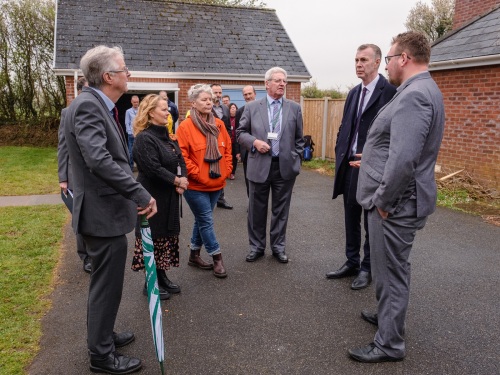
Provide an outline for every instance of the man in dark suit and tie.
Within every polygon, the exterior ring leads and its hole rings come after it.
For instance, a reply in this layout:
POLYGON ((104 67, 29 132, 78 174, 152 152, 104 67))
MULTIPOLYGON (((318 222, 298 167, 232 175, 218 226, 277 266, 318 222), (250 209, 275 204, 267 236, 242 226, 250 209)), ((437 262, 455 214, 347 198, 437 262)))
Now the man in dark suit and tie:
POLYGON ((356 202, 356 195, 358 175, 358 169, 349 165, 357 160, 362 152, 369 126, 377 113, 395 94, 396 88, 392 85, 378 72, 382 57, 380 48, 372 44, 362 44, 357 50, 355 61, 356 74, 363 82, 351 90, 346 99, 342 121, 337 137, 335 152, 336 156, 333 198, 343 194, 344 210, 345 236, 346 240, 345 251, 347 260, 341 268, 326 274, 326 278, 335 279, 357 275, 350 287, 355 290, 366 288, 371 281, 369 233, 367 223, 367 211, 364 212, 365 241, 363 246, 364 256, 362 262, 360 252, 362 239, 361 232, 361 219, 363 212, 362 207, 356 202))
POLYGON ((445 114, 442 94, 428 71, 431 49, 425 35, 414 32, 405 32, 393 38, 391 48, 385 60, 389 81, 398 87, 395 96, 377 115, 371 125, 363 151, 358 179, 357 200, 368 213, 368 225, 370 234, 371 264, 378 306, 377 313, 362 312, 362 318, 379 327, 373 341, 368 346, 348 351, 352 358, 358 361, 371 363, 402 360, 406 354, 404 334, 410 287, 410 265, 409 258, 416 231, 423 228, 429 215, 435 211, 437 192, 434 170, 444 130, 445 114))
POLYGON ((270 247, 273 255, 280 263, 288 263, 288 258, 285 252, 286 232, 289 211, 292 192, 296 177, 300 173, 301 159, 304 147, 302 113, 300 105, 284 98, 287 81, 287 74, 285 70, 277 66, 267 71, 265 75, 266 97, 260 100, 247 103, 243 112, 237 132, 238 142, 249 152, 247 164, 247 176, 249 183, 248 233, 250 251, 246 258, 247 262, 253 262, 264 255, 266 244, 266 229, 269 193, 272 192, 272 213, 270 229, 270 247))
POLYGON ((80 67, 89 84, 67 109, 65 117, 64 131, 72 167, 74 192, 72 225, 76 235, 81 233, 92 261, 92 271, 89 289, 87 319, 87 343, 90 356, 90 367, 92 371, 116 374, 126 374, 137 371, 142 367, 139 359, 118 354, 115 349, 134 341, 134 333, 114 333, 114 326, 121 299, 127 250, 127 234, 134 228, 138 213, 150 217, 157 212, 155 199, 134 179, 130 166, 125 135, 119 123, 115 103, 127 89, 127 82, 130 75, 124 61, 123 53, 119 47, 98 46, 86 52, 80 63, 80 67))

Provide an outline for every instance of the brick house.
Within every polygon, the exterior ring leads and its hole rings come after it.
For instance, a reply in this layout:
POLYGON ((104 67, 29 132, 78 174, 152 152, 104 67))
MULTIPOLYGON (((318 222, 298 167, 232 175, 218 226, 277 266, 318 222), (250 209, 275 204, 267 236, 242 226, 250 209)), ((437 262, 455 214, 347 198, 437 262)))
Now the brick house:
POLYGON ((500 14, 500 0, 456 0, 453 30, 433 44, 430 68, 431 73, 444 95, 446 114, 445 134, 437 163, 450 172, 464 168, 483 186, 498 191, 500 179, 500 14))
POLYGON ((56 7, 54 68, 55 74, 65 76, 67 103, 71 102, 76 95, 75 81, 81 73, 78 63, 85 52, 96 45, 120 46, 124 49, 126 63, 131 73, 128 86, 129 90, 117 103, 121 117, 130 106, 130 97, 134 94, 141 96, 163 90, 168 92, 169 98, 178 104, 182 120, 190 105, 187 101, 187 89, 195 83, 220 83, 224 94, 229 93, 232 100, 239 105, 244 103, 241 93, 242 87, 250 84, 255 86, 259 97, 265 94, 264 75, 269 68, 280 65, 288 74, 287 98, 299 102, 301 82, 308 82, 311 76, 277 16, 275 10, 267 9, 190 4, 175 0, 164 1, 160 0, 88 0, 84 2, 76 0, 58 0, 56 7))

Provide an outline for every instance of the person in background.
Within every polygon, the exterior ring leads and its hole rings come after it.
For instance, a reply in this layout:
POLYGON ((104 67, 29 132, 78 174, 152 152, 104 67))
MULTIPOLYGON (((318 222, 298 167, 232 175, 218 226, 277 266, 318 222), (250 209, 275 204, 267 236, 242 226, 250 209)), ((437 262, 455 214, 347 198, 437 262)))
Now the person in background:
POLYGON ((368 287, 371 281, 370 252, 367 212, 363 210, 356 200, 357 183, 359 169, 353 167, 348 163, 358 160, 363 148, 371 122, 381 108, 390 101, 397 89, 392 85, 378 72, 382 57, 380 48, 372 44, 364 44, 358 47, 355 58, 355 66, 356 74, 362 82, 350 90, 345 103, 342 121, 337 137, 335 151, 336 159, 333 198, 343 194, 345 237, 345 253, 347 260, 338 270, 326 273, 326 277, 330 279, 337 279, 352 276, 356 276, 351 285, 352 290, 358 290, 368 287), (364 253, 363 261, 361 261, 360 252, 362 240, 361 231, 361 222, 362 216, 365 230, 364 253))
MULTIPOLYGON (((59 185, 65 195, 69 194, 68 189, 73 192, 72 181, 72 170, 67 147, 64 131, 64 121, 67 109, 65 107, 61 112, 61 116, 60 125, 58 131, 58 169, 59 185)), ((87 273, 91 274, 92 268, 91 259, 87 252, 85 243, 81 234, 76 234, 76 245, 77 253, 83 263, 83 270, 87 273)), ((79 95, 84 87, 88 86, 87 80, 83 77, 77 80, 77 95, 79 95)))
POLYGON ((171 117, 168 122, 169 134, 174 134, 176 130, 175 124, 177 123, 179 117, 179 113, 178 108, 175 103, 168 98, 167 92, 163 90, 159 92, 159 96, 161 97, 168 102, 168 110, 171 116, 171 117))
POLYGON ((128 146, 130 161, 130 166, 132 170, 134 166, 133 152, 134 138, 133 126, 132 126, 134 119, 137 114, 138 109, 139 105, 139 97, 135 94, 131 99, 132 107, 127 110, 125 116, 125 124, 127 135, 128 146))
POLYGON ((232 171, 232 153, 231 140, 223 122, 212 114, 212 91, 209 85, 203 84, 198 84, 191 87, 188 92, 188 99, 191 103, 190 116, 181 123, 177 132, 178 141, 187 167, 189 184, 184 197, 195 217, 190 247, 191 251, 188 264, 201 269, 213 269, 214 275, 219 278, 223 278, 227 276, 222 257, 221 249, 216 237, 214 226, 213 211, 217 202, 220 192, 226 184, 226 179, 232 171), (203 260, 200 256, 200 251, 203 244, 208 254, 213 258, 213 266, 203 260))
POLYGON ((225 105, 229 107, 230 103, 230 99, 231 100, 229 95, 223 95, 222 98, 222 103, 225 105))
POLYGON ((232 172, 230 175, 230 180, 234 180, 237 167, 237 164, 240 160, 240 147, 236 139, 236 113, 238 109, 237 105, 233 103, 229 104, 230 116, 230 121, 231 129, 230 134, 232 145, 232 152, 233 160, 232 158, 233 167, 232 172))
MULTIPOLYGON (((186 165, 177 142, 171 140, 165 125, 169 114, 168 109, 168 103, 158 95, 150 94, 143 99, 134 122, 134 134, 136 138, 134 149, 134 153, 138 171, 137 179, 156 200, 159 213, 149 220, 154 248, 154 254, 160 294, 160 300, 168 299, 171 293, 180 293, 180 286, 169 280, 166 273, 171 267, 179 267, 179 244, 180 222, 179 201, 181 196, 188 187, 186 165)), ((137 219, 136 231, 135 252, 132 261, 132 269, 136 271, 144 269, 144 260, 140 227, 141 218, 137 219)), ((145 283, 143 293, 147 296, 147 287, 145 283)))
POLYGON ((389 82, 398 87, 393 99, 381 109, 371 124, 361 159, 353 164, 360 167, 356 199, 368 213, 368 225, 370 233, 371 264, 375 287, 377 306, 377 313, 362 311, 362 318, 379 327, 372 342, 364 347, 349 350, 350 356, 356 361, 373 363, 403 360, 406 354, 405 336, 405 323, 409 301, 411 268, 409 258, 416 232, 424 227, 428 216, 434 212, 436 207, 437 191, 434 170, 444 131, 445 115, 443 96, 428 70, 431 52, 430 43, 423 34, 415 32, 405 32, 393 38, 391 47, 385 59, 389 82))
POLYGON ((89 84, 72 102, 67 110, 64 122, 64 132, 72 168, 74 192, 72 226, 76 234, 81 234, 87 247, 87 251, 92 260, 92 267, 87 308, 87 342, 91 371, 115 374, 128 374, 139 370, 142 366, 141 360, 118 353, 115 349, 131 343, 136 338, 132 332, 114 333, 114 327, 121 300, 128 245, 126 236, 135 226, 137 215, 145 215, 149 219, 157 213, 156 201, 134 177, 130 167, 125 134, 118 120, 118 112, 115 104, 127 90, 127 84, 130 74, 125 64, 123 52, 119 46, 111 48, 101 45, 87 51, 81 60, 80 67, 89 84))
POLYGON ((273 256, 281 263, 288 263, 288 257, 285 252, 286 240, 286 232, 293 187, 297 176, 300 172, 301 162, 304 147, 302 113, 299 104, 284 98, 285 90, 287 83, 287 72, 278 66, 268 70, 265 75, 266 97, 260 100, 252 102, 246 104, 237 132, 238 142, 249 151, 247 174, 249 181, 248 233, 249 241, 249 252, 245 260, 252 263, 264 255, 266 244, 266 229, 269 197, 270 193, 272 202, 270 232, 270 246, 273 256))

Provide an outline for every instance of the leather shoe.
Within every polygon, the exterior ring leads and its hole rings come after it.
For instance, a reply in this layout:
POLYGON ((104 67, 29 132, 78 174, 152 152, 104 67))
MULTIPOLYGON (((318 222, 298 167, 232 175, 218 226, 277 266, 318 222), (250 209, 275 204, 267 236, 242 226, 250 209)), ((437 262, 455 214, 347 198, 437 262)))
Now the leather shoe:
POLYGON ((363 271, 361 270, 358 275, 353 282, 351 286, 351 289, 355 290, 359 290, 365 288, 369 286, 371 282, 371 273, 367 271, 363 271))
POLYGON ((349 266, 345 263, 341 268, 335 271, 329 272, 326 274, 326 278, 331 279, 336 279, 357 275, 359 271, 358 267, 349 266))
POLYGON ((277 260, 281 263, 288 263, 288 259, 287 255, 283 252, 274 252, 272 253, 273 257, 277 258, 277 260))
POLYGON ((228 203, 224 198, 223 200, 219 200, 217 203, 217 207, 227 209, 233 209, 233 206, 228 203))
POLYGON ((247 256, 246 259, 247 262, 253 262, 255 261, 259 258, 263 256, 264 256, 264 252, 251 251, 247 256))
POLYGON ((366 321, 376 326, 378 326, 378 315, 377 313, 373 313, 363 310, 361 313, 361 317, 366 321))
POLYGON ((394 362, 403 360, 404 357, 399 358, 397 357, 391 357, 386 354, 373 343, 370 343, 368 346, 360 348, 354 349, 349 350, 349 355, 355 360, 366 363, 394 362))
POLYGON ((89 275, 92 271, 92 265, 90 256, 86 256, 84 260, 83 261, 83 268, 84 272, 89 273, 89 275))
POLYGON ((90 370, 97 373, 120 374, 129 374, 138 371, 142 366, 141 360, 137 358, 124 356, 116 352, 110 354, 104 359, 91 359, 90 364, 90 370))
POLYGON ((113 332, 113 340, 116 348, 119 348, 125 346, 129 344, 135 340, 135 336, 134 333, 125 331, 120 333, 113 332))

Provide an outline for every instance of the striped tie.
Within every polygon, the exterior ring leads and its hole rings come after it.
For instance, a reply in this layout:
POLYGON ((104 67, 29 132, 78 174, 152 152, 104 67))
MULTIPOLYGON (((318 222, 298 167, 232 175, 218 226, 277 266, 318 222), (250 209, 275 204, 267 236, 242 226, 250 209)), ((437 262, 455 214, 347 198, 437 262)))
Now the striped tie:
POLYGON ((277 139, 271 141, 272 155, 273 156, 278 156, 279 154, 279 141, 281 136, 280 129, 280 113, 279 109, 280 103, 276 100, 272 102, 272 123, 274 127, 273 127, 272 131, 277 134, 277 139))

